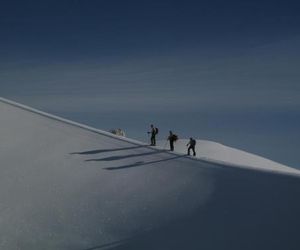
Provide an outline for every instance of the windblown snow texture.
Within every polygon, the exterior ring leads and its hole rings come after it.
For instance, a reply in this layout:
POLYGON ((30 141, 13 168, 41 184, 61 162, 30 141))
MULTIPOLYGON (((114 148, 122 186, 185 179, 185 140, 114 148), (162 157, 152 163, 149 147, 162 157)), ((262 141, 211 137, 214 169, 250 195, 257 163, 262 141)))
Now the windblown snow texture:
POLYGON ((300 180, 297 175, 267 172, 232 167, 192 159, 182 155, 154 149, 132 140, 122 139, 104 132, 55 117, 0 99, 0 154, 0 249, 70 249, 75 250, 120 249, 239 249, 299 249, 300 243, 298 232, 300 225, 299 210, 300 180))

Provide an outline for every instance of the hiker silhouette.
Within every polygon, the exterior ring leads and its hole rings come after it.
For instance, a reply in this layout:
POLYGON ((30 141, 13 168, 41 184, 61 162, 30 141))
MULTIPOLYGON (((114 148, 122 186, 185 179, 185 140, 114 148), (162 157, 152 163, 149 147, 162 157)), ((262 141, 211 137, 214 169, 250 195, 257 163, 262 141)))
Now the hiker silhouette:
POLYGON ((156 146, 156 136, 158 133, 158 128, 154 127, 154 126, 152 123, 150 126, 150 132, 147 133, 150 134, 151 134, 151 139, 150 137, 151 143, 150 145, 152 146, 156 146))
POLYGON ((195 148, 196 142, 196 140, 191 137, 189 143, 185 146, 188 146, 188 153, 186 154, 190 155, 190 150, 194 151, 193 152, 193 156, 196 156, 195 148))
POLYGON ((173 132, 171 131, 169 131, 169 135, 168 138, 170 145, 170 151, 174 151, 174 142, 178 139, 177 135, 173 134, 173 132))

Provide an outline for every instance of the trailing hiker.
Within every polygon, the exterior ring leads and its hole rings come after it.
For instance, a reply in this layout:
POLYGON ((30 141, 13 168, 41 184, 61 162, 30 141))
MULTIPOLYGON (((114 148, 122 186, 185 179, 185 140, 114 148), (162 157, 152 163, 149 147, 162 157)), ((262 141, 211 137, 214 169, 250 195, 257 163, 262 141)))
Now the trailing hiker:
POLYGON ((151 143, 150 145, 152 146, 156 146, 156 135, 157 135, 159 130, 157 130, 159 129, 153 126, 155 125, 151 124, 150 129, 151 127, 151 131, 147 133, 150 134, 151 134, 151 139, 150 137, 151 143))
POLYGON ((196 156, 195 148, 196 142, 196 140, 191 137, 189 143, 185 146, 188 146, 188 153, 186 154, 190 155, 190 150, 194 151, 193 152, 193 156, 196 156))
POLYGON ((168 138, 170 145, 170 151, 174 151, 174 143, 178 138, 178 136, 171 131, 169 131, 169 135, 168 138))

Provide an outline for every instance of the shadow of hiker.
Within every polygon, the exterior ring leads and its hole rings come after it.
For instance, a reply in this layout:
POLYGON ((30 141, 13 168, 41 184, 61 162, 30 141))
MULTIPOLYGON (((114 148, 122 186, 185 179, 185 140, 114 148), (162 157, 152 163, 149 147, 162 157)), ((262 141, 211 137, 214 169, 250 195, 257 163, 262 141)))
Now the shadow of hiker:
POLYGON ((126 240, 121 240, 114 242, 100 245, 85 249, 83 250, 93 250, 104 249, 108 249, 106 250, 111 249, 117 247, 124 244, 125 243, 126 243, 130 240, 128 239, 124 239, 126 240))
POLYGON ((125 165, 117 167, 108 167, 102 169, 109 170, 118 170, 128 168, 144 166, 146 165, 153 164, 166 161, 174 160, 180 158, 184 158, 187 156, 182 155, 178 155, 173 157, 165 159, 164 159, 153 161, 148 162, 140 161, 136 162, 132 164, 125 165))
POLYGON ((126 147, 110 149, 105 149, 93 150, 78 152, 69 153, 72 155, 74 154, 85 155, 94 154, 110 152, 119 151, 135 149, 148 147, 148 145, 136 145, 138 146, 126 147))
POLYGON ((98 159, 91 159, 85 160, 86 162, 97 161, 112 161, 125 159, 130 158, 142 156, 146 156, 151 155, 162 153, 163 152, 157 151, 152 151, 154 152, 150 152, 138 154, 132 154, 120 156, 114 156, 98 159))

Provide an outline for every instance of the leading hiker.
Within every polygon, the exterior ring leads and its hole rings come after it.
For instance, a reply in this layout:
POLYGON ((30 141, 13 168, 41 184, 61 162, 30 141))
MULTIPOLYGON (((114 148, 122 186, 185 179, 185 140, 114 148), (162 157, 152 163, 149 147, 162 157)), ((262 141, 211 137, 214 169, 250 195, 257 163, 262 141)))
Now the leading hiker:
POLYGON ((152 146, 156 146, 156 136, 158 133, 158 128, 154 127, 154 126, 152 123, 150 127, 150 132, 147 133, 150 134, 151 134, 151 139, 150 137, 151 143, 150 145, 152 146))

